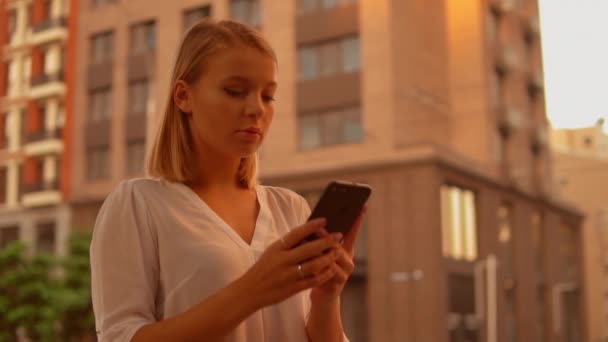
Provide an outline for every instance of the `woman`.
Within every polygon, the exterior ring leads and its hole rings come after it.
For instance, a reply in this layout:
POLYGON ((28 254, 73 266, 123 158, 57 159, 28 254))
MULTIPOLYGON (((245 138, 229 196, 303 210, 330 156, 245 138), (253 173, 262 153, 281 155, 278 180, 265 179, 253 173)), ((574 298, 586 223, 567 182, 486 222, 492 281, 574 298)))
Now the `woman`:
POLYGON ((149 178, 123 182, 108 196, 97 218, 91 250, 93 302, 99 341, 324 341, 340 341, 344 339, 340 315, 340 294, 353 268, 353 246, 359 226, 358 222, 346 237, 325 232, 323 219, 305 223, 311 210, 303 198, 286 189, 262 186, 256 183, 256 152, 267 133, 273 117, 277 65, 275 55, 268 43, 253 30, 242 24, 230 21, 215 23, 203 21, 191 28, 182 42, 173 73, 170 96, 147 162, 149 178), (312 232, 320 236, 318 240, 302 244, 298 243, 312 232))

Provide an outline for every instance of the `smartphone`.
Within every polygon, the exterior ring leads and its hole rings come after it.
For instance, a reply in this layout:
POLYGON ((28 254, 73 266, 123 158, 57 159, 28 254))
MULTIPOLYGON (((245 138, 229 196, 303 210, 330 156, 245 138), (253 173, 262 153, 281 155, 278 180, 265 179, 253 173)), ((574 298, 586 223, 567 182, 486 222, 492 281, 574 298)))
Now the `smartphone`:
MULTIPOLYGON (((316 218, 325 218, 327 221, 325 229, 330 233, 339 232, 346 236, 359 215, 371 194, 371 187, 366 184, 336 180, 329 183, 326 187, 308 219, 309 221, 316 218)), ((304 241, 310 241, 316 239, 316 235, 307 236, 304 241)))

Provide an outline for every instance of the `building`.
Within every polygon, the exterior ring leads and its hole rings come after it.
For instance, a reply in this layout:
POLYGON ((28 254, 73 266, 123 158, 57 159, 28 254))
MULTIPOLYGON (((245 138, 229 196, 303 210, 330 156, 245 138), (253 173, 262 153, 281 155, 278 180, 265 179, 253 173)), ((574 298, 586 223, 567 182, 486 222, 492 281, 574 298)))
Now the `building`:
POLYGON ((587 286, 584 298, 586 302, 588 341, 608 341, 608 190, 608 137, 602 130, 603 121, 599 121, 596 126, 578 129, 566 129, 554 130, 551 136, 555 175, 560 193, 567 199, 578 206, 585 213, 585 220, 582 227, 582 236, 584 256, 584 273, 587 286))
POLYGON ((184 28, 200 17, 237 18, 258 27, 276 49, 280 65, 277 116, 260 156, 263 183, 289 187, 304 194, 312 204, 330 179, 349 179, 369 183, 374 189, 366 222, 357 249, 357 270, 343 296, 344 325, 352 341, 460 341, 471 340, 508 341, 583 341, 585 310, 580 297, 584 284, 581 271, 580 212, 554 198, 544 104, 537 2, 532 0, 515 2, 506 0, 429 2, 394 0, 309 0, 303 1, 237 0, 115 1, 91 1, 81 8, 78 27, 74 135, 72 208, 74 227, 92 227, 98 209, 111 188, 126 177, 141 175, 144 146, 158 114, 169 91, 170 67, 184 28))
POLYGON ((72 93, 73 71, 68 66, 74 64, 74 50, 75 22, 70 14, 74 11, 77 1, 47 0, 5 0, 0 2, 0 59, 2 66, 0 73, 0 245, 19 238, 30 242, 34 250, 64 254, 66 237, 69 232, 70 211, 66 201, 69 196, 71 174, 71 122, 72 110, 69 99, 72 93))

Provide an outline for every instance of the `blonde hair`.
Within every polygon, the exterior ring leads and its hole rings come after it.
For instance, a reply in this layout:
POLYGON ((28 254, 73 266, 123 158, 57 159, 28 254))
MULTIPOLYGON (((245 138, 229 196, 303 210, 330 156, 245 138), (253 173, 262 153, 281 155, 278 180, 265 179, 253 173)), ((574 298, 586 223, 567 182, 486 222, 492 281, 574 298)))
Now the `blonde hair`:
MULTIPOLYGON (((268 55, 276 61, 276 55, 268 42, 255 30, 244 24, 235 21, 227 20, 216 22, 206 19, 197 23, 188 30, 181 43, 173 71, 165 111, 161 118, 153 141, 148 153, 146 163, 146 174, 150 177, 160 178, 176 182, 186 182, 193 181, 196 176, 194 168, 194 151, 190 125, 186 115, 177 106, 173 97, 176 84, 179 79, 191 84, 201 77, 205 61, 212 55, 220 50, 242 44, 255 48, 268 55)), ((242 159, 238 170, 238 179, 244 187, 251 189, 257 184, 257 152, 242 159)))

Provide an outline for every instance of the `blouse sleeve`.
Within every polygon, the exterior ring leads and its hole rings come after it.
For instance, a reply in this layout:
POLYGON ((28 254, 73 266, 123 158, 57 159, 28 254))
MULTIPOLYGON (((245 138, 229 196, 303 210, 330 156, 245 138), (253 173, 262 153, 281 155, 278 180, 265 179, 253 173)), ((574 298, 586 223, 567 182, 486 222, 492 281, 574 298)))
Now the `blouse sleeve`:
MULTIPOLYGON (((311 213, 311 209, 307 201, 301 196, 299 196, 299 220, 302 224, 306 222, 311 213)), ((307 290, 305 294, 305 313, 306 321, 307 323, 310 316, 311 305, 310 294, 310 290, 307 290)), ((343 335, 343 342, 349 342, 349 340, 344 332, 343 335)))
POLYGON ((155 297, 157 292, 159 272, 156 235, 152 233, 144 197, 135 188, 135 182, 124 182, 108 196, 99 213, 95 224, 90 251, 92 286, 92 297, 98 341, 130 341, 140 327, 156 321, 155 312, 155 297))

